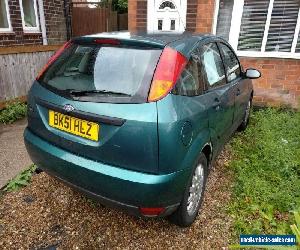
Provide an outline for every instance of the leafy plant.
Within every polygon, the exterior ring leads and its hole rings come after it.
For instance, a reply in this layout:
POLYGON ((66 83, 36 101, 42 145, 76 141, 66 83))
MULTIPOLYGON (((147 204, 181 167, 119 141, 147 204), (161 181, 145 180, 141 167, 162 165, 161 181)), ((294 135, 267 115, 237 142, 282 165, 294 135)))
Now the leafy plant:
POLYGON ((300 207, 300 112, 286 109, 270 109, 259 110, 253 113, 250 125, 244 133, 237 134, 232 141, 233 160, 231 161, 230 166, 234 171, 235 177, 233 192, 233 203, 228 207, 228 211, 234 219, 234 227, 237 235, 242 234, 284 234, 291 233, 290 225, 293 219, 289 211, 294 210, 300 207))
POLYGON ((9 183, 5 186, 4 191, 10 192, 12 191, 16 191, 23 187, 27 186, 30 182, 32 175, 34 172, 36 168, 36 166, 35 165, 31 165, 31 166, 23 171, 14 178, 8 182, 9 183))
POLYGON ((18 101, 16 102, 15 102, 8 104, 6 108, 0 111, 0 123, 5 123, 3 124, 11 123, 26 116, 27 112, 27 105, 18 101))
POLYGON ((120 14, 122 13, 126 13, 128 10, 128 0, 102 0, 101 3, 98 4, 99 7, 104 6, 108 6, 109 3, 111 3, 112 8, 120 14))
POLYGON ((294 214, 295 224, 294 224, 290 226, 292 231, 295 236, 296 234, 296 239, 298 247, 300 247, 300 212, 298 211, 294 211, 294 214))
POLYGON ((116 11, 117 9, 118 13, 123 13, 127 12, 128 8, 128 0, 118 0, 115 2, 118 2, 114 5, 116 6, 116 11))

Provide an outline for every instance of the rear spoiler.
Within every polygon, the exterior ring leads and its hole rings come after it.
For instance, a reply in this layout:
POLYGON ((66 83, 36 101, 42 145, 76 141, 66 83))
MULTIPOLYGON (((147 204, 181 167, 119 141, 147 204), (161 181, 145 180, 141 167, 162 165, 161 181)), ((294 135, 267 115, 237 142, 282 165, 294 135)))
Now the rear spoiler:
POLYGON ((72 42, 77 44, 86 45, 84 44, 91 45, 99 45, 99 44, 115 46, 121 46, 138 47, 145 48, 158 49, 162 49, 166 46, 158 42, 137 39, 127 38, 122 38, 108 37, 110 36, 105 37, 99 36, 101 37, 93 36, 88 36, 86 37, 79 37, 72 39, 72 42))

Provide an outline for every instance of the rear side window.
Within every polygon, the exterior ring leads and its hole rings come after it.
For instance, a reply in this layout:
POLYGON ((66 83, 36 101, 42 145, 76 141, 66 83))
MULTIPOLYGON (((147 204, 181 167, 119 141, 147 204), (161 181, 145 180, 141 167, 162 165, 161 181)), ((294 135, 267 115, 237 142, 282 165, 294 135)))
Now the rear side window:
POLYGON ((195 52, 191 57, 186 66, 182 72, 172 92, 173 94, 187 96, 195 96, 199 95, 203 93, 203 88, 204 84, 203 83, 201 70, 199 57, 195 52))
POLYGON ((227 78, 229 82, 234 80, 238 78, 241 74, 241 71, 239 62, 234 52, 228 46, 223 43, 219 43, 220 50, 221 50, 224 57, 224 63, 226 71, 227 78))
POLYGON ((215 43, 204 44, 200 49, 201 60, 203 67, 203 73, 205 74, 207 85, 208 88, 212 88, 226 84, 226 80, 225 75, 223 63, 217 46, 215 43))
POLYGON ((74 44, 63 52, 59 58, 49 67, 39 81, 53 90, 63 91, 68 94, 68 90, 79 92, 86 91, 79 99, 90 101, 110 102, 110 99, 120 102, 144 102, 147 98, 150 84, 157 62, 162 50, 152 49, 144 49, 129 47, 120 47, 89 45, 80 45, 74 44))

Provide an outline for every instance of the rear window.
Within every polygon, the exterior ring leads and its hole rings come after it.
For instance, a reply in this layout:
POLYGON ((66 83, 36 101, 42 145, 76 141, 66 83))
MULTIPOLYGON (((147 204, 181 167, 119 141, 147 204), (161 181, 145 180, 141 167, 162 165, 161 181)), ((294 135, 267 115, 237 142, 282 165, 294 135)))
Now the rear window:
POLYGON ((101 102, 145 102, 147 99, 149 88, 155 68, 161 53, 160 49, 150 49, 131 47, 120 47, 73 44, 65 50, 53 64, 51 64, 39 81, 44 85, 53 91, 77 100, 101 102))

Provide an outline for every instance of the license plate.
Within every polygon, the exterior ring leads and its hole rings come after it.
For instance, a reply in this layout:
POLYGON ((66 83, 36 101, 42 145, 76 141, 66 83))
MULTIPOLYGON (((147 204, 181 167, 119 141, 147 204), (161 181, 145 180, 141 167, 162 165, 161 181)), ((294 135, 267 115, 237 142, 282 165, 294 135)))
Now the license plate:
POLYGON ((96 123, 80 119, 57 112, 50 110, 49 111, 49 126, 53 127, 66 132, 82 137, 95 141, 98 141, 99 131, 99 125, 96 123))

